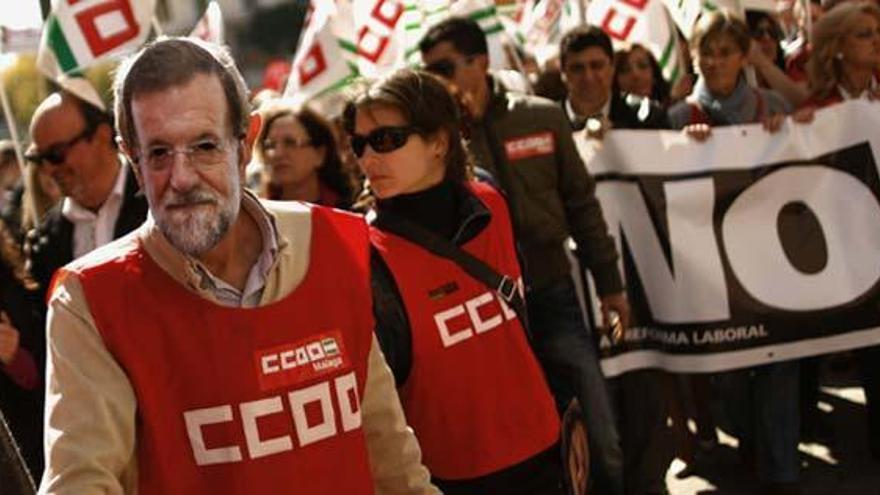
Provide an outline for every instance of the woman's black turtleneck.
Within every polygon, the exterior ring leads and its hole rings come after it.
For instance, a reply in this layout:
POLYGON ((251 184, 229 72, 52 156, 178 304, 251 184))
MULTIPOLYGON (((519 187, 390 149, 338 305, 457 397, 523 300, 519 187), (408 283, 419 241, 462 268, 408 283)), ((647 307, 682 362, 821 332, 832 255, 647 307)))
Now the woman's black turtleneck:
POLYGON ((383 212, 391 212, 423 227, 446 239, 452 240, 457 233, 464 219, 461 215, 461 195, 457 189, 459 186, 449 181, 445 180, 440 183, 427 189, 413 193, 399 195, 385 200, 377 201, 377 214, 380 218, 383 212))

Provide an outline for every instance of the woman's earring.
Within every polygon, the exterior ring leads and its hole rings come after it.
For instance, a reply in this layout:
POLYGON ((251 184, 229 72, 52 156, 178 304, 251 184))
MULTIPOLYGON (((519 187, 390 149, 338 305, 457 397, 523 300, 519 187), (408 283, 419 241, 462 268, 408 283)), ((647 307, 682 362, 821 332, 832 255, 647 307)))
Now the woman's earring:
POLYGON ((842 60, 843 59, 843 55, 842 52, 837 52, 834 57, 838 60, 842 60))

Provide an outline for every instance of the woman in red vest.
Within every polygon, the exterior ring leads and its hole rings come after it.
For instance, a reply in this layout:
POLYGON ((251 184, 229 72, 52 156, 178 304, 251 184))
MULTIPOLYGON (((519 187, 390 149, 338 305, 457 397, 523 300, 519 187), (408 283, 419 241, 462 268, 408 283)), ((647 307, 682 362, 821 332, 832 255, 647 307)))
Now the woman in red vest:
MULTIPOLYGON (((521 280, 509 215, 504 199, 493 187, 471 180, 469 159, 461 140, 458 106, 441 81, 426 73, 403 69, 365 89, 348 103, 343 120, 368 188, 364 198, 374 216, 370 235, 374 248, 373 279, 378 338, 393 370, 407 418, 422 446, 425 465, 431 470, 434 482, 447 494, 560 494, 559 421, 551 395, 510 296, 472 276, 453 260, 434 253, 440 244, 464 251, 511 281, 521 280), (425 236, 412 237, 393 227, 400 224, 425 236)), ((508 284, 506 289, 521 292, 521 284, 508 284)))

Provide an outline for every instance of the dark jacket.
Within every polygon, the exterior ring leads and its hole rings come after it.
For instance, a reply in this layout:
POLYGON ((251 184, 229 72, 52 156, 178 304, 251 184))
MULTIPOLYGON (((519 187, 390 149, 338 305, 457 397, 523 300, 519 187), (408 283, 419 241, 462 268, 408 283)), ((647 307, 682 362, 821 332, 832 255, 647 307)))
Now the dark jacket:
POLYGON ((468 147, 480 166, 493 174, 509 199, 516 236, 525 257, 524 271, 527 284, 534 289, 544 288, 569 277, 570 268, 563 244, 570 235, 578 245, 580 262, 592 271, 600 296, 622 291, 622 282, 617 266, 617 251, 603 218, 600 205, 595 196, 595 183, 588 174, 575 146, 567 118, 556 102, 539 97, 510 93, 490 77, 492 94, 488 109, 482 120, 473 124, 468 147), (552 145, 544 146, 539 142, 529 142, 530 138, 544 139, 548 137, 552 140, 552 145))
MULTIPOLYGON (((55 271, 73 260, 73 237, 74 225, 61 214, 61 202, 49 211, 40 226, 28 233, 26 241, 31 273, 40 286, 44 296, 55 271)), ((121 209, 114 227, 114 239, 121 237, 139 226, 145 220, 148 208, 146 199, 140 192, 133 172, 129 171, 126 180, 121 209)))

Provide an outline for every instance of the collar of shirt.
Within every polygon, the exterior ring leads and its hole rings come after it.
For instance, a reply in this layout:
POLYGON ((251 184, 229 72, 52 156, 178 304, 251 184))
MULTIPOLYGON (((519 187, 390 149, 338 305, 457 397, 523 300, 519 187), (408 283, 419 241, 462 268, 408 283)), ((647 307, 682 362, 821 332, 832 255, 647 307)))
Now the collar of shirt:
POLYGON ((869 93, 878 90, 878 81, 876 76, 872 76, 868 86, 867 90, 863 91, 858 95, 853 95, 846 91, 846 90, 842 85, 838 85, 838 89, 840 93, 844 100, 859 99, 867 99, 869 93))
POLYGON ((571 103, 571 99, 567 98, 565 100, 565 110, 570 122, 579 128, 583 128, 587 120, 591 118, 595 118, 603 121, 609 119, 610 117, 611 98, 609 97, 599 113, 588 116, 583 116, 576 112, 571 103))
POLYGON ((113 188, 96 213, 76 202, 72 197, 64 197, 61 208, 61 214, 74 225, 73 240, 73 257, 79 257, 113 240, 114 236, 115 225, 122 207, 127 176, 127 166, 123 162, 119 167, 113 188))
POLYGON ((76 202, 73 198, 66 196, 63 199, 61 210, 62 215, 74 224, 83 222, 94 221, 104 211, 108 208, 108 204, 117 198, 121 202, 124 192, 127 171, 125 166, 120 165, 113 188, 107 198, 96 213, 76 202))
POLYGON ((173 246, 161 232, 152 217, 148 217, 145 233, 142 237, 145 247, 160 266, 194 292, 220 305, 235 307, 254 307, 259 305, 268 274, 276 262, 279 251, 287 245, 286 241, 279 237, 274 218, 248 190, 242 192, 242 205, 240 214, 247 214, 254 218, 261 232, 262 244, 261 254, 249 273, 244 290, 240 291, 211 273, 206 266, 196 259, 183 254, 173 246))

